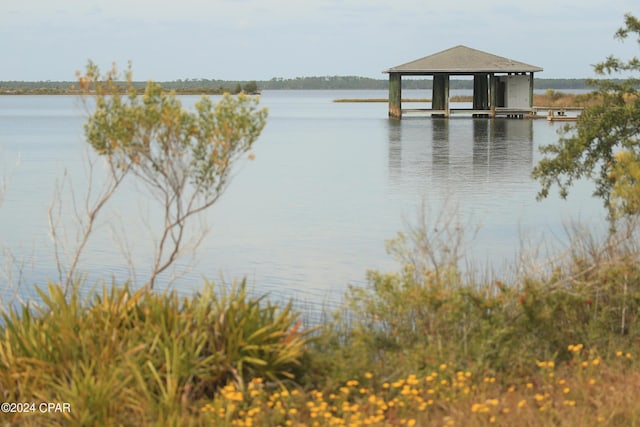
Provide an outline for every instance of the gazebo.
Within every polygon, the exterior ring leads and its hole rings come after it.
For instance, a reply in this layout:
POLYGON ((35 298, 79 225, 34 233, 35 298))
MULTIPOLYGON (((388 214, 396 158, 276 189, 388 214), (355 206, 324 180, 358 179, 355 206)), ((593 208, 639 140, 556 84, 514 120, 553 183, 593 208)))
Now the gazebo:
POLYGON ((532 112, 533 102, 534 72, 542 72, 542 68, 460 45, 383 71, 389 74, 389 117, 401 118, 404 113, 424 113, 439 117, 449 117, 453 114, 470 114, 474 116, 495 117, 499 115, 523 117, 532 112), (415 109, 402 109, 402 76, 433 76, 433 83, 431 108, 415 109), (449 99, 449 82, 451 76, 473 76, 473 101, 472 108, 450 108, 449 99))

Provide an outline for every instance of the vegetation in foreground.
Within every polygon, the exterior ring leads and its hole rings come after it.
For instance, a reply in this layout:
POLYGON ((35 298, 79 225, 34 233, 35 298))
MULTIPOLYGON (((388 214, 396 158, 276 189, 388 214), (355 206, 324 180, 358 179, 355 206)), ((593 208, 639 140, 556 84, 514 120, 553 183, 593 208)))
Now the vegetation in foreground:
POLYGON ((640 270, 638 228, 629 222, 625 232, 618 232, 599 245, 586 235, 576 235, 568 255, 539 272, 527 271, 509 282, 464 279, 458 265, 461 259, 459 228, 418 226, 390 242, 389 249, 403 265, 399 272, 370 272, 368 287, 349 289, 344 306, 322 325, 310 329, 290 305, 280 306, 248 292, 244 283, 228 288, 206 284, 203 291, 192 297, 181 297, 175 292, 156 293, 146 287, 139 290, 108 285, 83 297, 77 286, 65 297, 64 286, 52 284, 40 293, 43 302, 5 310, 0 331, 0 392, 4 402, 49 402, 70 403, 70 413, 5 413, 0 416, 5 425, 298 425, 416 425, 420 426, 465 425, 639 425, 640 408, 635 391, 640 387, 640 270))

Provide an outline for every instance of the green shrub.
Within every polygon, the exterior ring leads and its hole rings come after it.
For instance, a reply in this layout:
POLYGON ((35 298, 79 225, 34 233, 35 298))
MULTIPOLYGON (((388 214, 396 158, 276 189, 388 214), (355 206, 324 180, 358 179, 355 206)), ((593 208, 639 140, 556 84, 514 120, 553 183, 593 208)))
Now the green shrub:
POLYGON ((242 387, 246 381, 258 376, 276 384, 295 379, 294 373, 305 350, 308 333, 300 330, 300 323, 290 304, 282 308, 267 302, 264 297, 251 297, 244 282, 220 293, 215 293, 213 284, 207 283, 202 292, 190 297, 180 297, 175 291, 158 294, 147 289, 133 290, 128 287, 107 286, 82 298, 77 284, 67 297, 61 286, 49 284, 47 291, 38 290, 43 304, 8 310, 3 314, 3 324, 0 328, 0 395, 4 401, 69 402, 73 411, 64 417, 18 414, 7 420, 36 425, 72 424, 77 425, 142 425, 163 420, 163 424, 180 424, 191 416, 197 418, 197 401, 211 398, 219 388, 231 381, 242 387))
POLYGON ((391 242, 389 248, 402 264, 400 271, 388 273, 373 271, 369 273, 367 287, 350 287, 345 297, 345 307, 336 313, 334 322, 325 326, 316 344, 315 359, 310 362, 310 373, 328 370, 333 381, 346 381, 353 377, 353 372, 374 372, 382 378, 392 378, 431 370, 444 361, 457 368, 482 374, 500 372, 502 376, 523 379, 537 371, 536 360, 569 361, 572 356, 567 349, 570 344, 581 343, 604 354, 618 348, 629 348, 640 335, 640 270, 637 227, 631 225, 601 241, 589 234, 581 232, 570 235, 571 245, 567 254, 537 273, 527 272, 515 277, 510 284, 495 280, 480 281, 464 278, 458 264, 461 259, 461 229, 444 227, 418 226, 391 242))

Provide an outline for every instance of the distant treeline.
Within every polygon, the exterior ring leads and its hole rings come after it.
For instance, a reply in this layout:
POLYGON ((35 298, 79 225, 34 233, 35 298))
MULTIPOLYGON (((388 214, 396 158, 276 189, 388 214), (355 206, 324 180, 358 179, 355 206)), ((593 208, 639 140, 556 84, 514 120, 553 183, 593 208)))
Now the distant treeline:
MULTIPOLYGON (((216 94, 231 93, 235 94, 242 92, 253 94, 259 93, 260 89, 256 81, 237 81, 231 82, 227 81, 199 79, 195 80, 188 79, 168 82, 159 82, 166 90, 174 90, 178 93, 183 94, 208 94, 212 95, 216 94)), ((0 95, 16 94, 33 95, 63 95, 80 93, 77 89, 77 82, 65 81, 43 81, 37 82, 15 81, 0 81, 0 95)), ((142 93, 146 86, 147 82, 132 82, 132 84, 138 91, 142 93)), ((125 88, 124 82, 121 87, 125 88)))
MULTIPOLYGON (((354 76, 325 76, 323 77, 300 77, 291 79, 277 78, 272 78, 271 80, 258 82, 258 86, 262 89, 268 90, 289 89, 303 89, 307 90, 318 89, 388 89, 388 79, 377 79, 354 76)), ((535 78, 535 85, 537 89, 588 89, 587 79, 543 79, 535 78)), ((427 78, 415 78, 411 79, 405 77, 402 81, 402 87, 405 89, 432 89, 432 80, 427 78)), ((473 89, 473 80, 457 80, 452 78, 450 84, 450 89, 473 89)))
MULTIPOLYGON (((261 90, 316 90, 339 89, 388 89, 388 79, 377 79, 354 76, 317 76, 313 77, 281 78, 277 77, 264 81, 231 81, 212 79, 189 79, 166 82, 160 82, 165 89, 172 90, 182 94, 207 94, 236 93, 243 91, 250 93, 257 93, 261 90)), ((38 82, 16 81, 0 81, 0 94, 73 94, 76 82, 66 81, 42 81, 38 82)), ((537 78, 534 85, 538 89, 588 89, 587 79, 551 79, 537 78)), ((402 83, 404 89, 430 89, 432 85, 432 80, 426 78, 422 79, 413 79, 405 78, 402 83)), ((459 80, 451 79, 450 89, 473 89, 473 80, 459 80)), ((142 91, 147 82, 134 82, 134 85, 142 91)))

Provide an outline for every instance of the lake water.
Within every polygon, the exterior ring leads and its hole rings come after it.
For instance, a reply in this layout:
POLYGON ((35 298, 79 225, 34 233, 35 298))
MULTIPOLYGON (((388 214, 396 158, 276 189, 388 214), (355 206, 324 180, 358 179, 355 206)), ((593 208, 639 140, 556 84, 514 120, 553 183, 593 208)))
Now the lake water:
MULTIPOLYGON (((422 204, 430 214, 455 211, 461 222, 481 227, 467 251, 475 267, 499 272, 513 266, 521 241, 562 243, 564 223, 577 219, 597 227, 606 227, 600 201, 589 197, 592 189, 588 183, 577 184, 568 201, 558 199, 555 191, 549 200, 535 202, 539 184, 530 178, 531 169, 539 159, 538 146, 556 141, 559 125, 540 120, 454 118, 449 120, 409 117, 400 121, 388 120, 386 103, 332 103, 335 98, 385 98, 386 91, 265 91, 260 104, 269 107, 269 121, 255 147, 255 161, 241 161, 228 191, 206 216, 211 230, 188 266, 187 272, 172 285, 186 292, 201 287, 203 276, 215 280, 247 277, 253 289, 318 304, 339 299, 348 284, 363 285, 367 269, 391 270, 398 267, 385 251, 385 241, 415 220, 422 204)), ((0 105, 0 177, 7 182, 0 211, 0 247, 5 251, 0 268, 0 286, 6 300, 20 283, 19 294, 27 297, 32 285, 58 276, 46 219, 56 183, 68 174, 79 202, 88 182, 82 128, 85 114, 74 96, 1 96, 0 105)), ((142 283, 152 256, 153 236, 157 207, 140 186, 128 181, 103 216, 81 259, 80 270, 88 273, 88 284, 102 278, 122 281, 132 276, 142 283), (136 271, 130 271, 122 248, 125 239, 136 271)), ((73 212, 67 192, 63 215, 69 243, 73 241, 73 212)), ((404 97, 429 97, 425 93, 405 91, 404 97)), ((185 96, 181 98, 188 107, 198 98, 185 96)))

